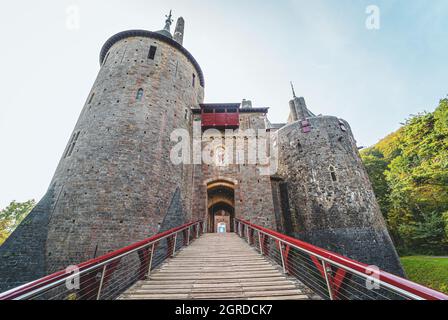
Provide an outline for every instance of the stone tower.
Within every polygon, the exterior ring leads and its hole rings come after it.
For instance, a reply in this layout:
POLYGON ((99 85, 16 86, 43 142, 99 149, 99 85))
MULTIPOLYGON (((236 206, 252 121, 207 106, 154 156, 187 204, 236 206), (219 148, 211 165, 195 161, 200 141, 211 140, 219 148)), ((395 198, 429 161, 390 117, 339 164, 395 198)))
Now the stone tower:
POLYGON ((287 124, 271 124, 267 118, 269 107, 255 107, 249 99, 239 103, 204 103, 204 77, 200 67, 191 54, 183 47, 185 23, 183 18, 178 19, 173 35, 171 29, 173 20, 170 12, 161 31, 130 30, 116 34, 105 43, 100 54, 100 70, 44 198, 0 248, 0 292, 67 267, 120 248, 189 221, 203 219, 208 232, 216 232, 217 226, 225 224, 228 232, 232 232, 234 218, 241 218, 284 233, 399 275, 403 272, 362 162, 348 122, 331 116, 315 116, 307 107, 304 99, 295 97, 290 103, 290 116, 287 124), (199 158, 208 147, 211 161, 172 162, 171 154, 175 142, 170 139, 179 131, 185 133, 194 149, 189 158, 195 158, 196 132, 199 132, 199 158), (278 148, 278 172, 265 171, 271 165, 264 163, 262 148, 250 153, 254 144, 263 147, 263 138, 259 145, 255 136, 260 132, 275 133, 268 143, 276 146, 268 158, 276 159, 278 148), (232 160, 226 165, 226 157, 232 160))
POLYGON ((290 103, 290 114, 289 123, 278 131, 279 155, 279 170, 277 180, 277 185, 283 200, 282 213, 285 231, 302 240, 368 264, 375 265, 386 271, 403 276, 403 271, 378 205, 368 176, 359 154, 349 123, 334 116, 316 116, 309 111, 303 98, 297 98, 294 93, 294 98, 290 103))
POLYGON ((163 30, 156 32, 133 30, 119 33, 110 38, 102 48, 100 56, 101 68, 51 182, 48 192, 32 212, 0 249, 0 291, 37 278, 79 262, 84 261, 143 239, 164 229, 176 226, 191 218, 191 191, 187 191, 192 180, 192 170, 187 166, 174 166, 170 160, 170 133, 176 128, 191 129, 191 110, 203 102, 204 92, 204 78, 200 67, 194 58, 183 46, 184 20, 179 20, 175 42, 170 30, 172 21, 170 12, 163 30))

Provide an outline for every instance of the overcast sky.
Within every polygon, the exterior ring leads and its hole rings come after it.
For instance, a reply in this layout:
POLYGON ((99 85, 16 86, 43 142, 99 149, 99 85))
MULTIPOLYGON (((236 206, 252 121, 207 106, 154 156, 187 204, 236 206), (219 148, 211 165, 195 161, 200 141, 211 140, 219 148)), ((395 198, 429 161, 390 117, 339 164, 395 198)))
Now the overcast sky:
POLYGON ((13 200, 41 199, 47 188, 99 69, 98 55, 104 42, 115 33, 129 29, 160 30, 164 24, 164 15, 173 8, 174 17, 183 16, 186 21, 184 46, 194 55, 204 71, 206 83, 206 102, 240 102, 243 98, 252 99, 256 106, 270 107, 271 122, 285 122, 289 112, 288 102, 291 97, 289 81, 294 81, 297 94, 305 97, 311 110, 317 114, 337 115, 349 121, 360 146, 369 146, 396 129, 410 114, 434 110, 439 100, 447 95, 448 9, 448 0, 312 0, 125 0, 39 0, 12 0, 2 3, 0 14, 1 57, 0 62, 0 209, 13 200), (366 26, 366 7, 376 5, 380 10, 380 30, 370 30, 366 26), (73 18, 78 10, 79 24, 73 18))

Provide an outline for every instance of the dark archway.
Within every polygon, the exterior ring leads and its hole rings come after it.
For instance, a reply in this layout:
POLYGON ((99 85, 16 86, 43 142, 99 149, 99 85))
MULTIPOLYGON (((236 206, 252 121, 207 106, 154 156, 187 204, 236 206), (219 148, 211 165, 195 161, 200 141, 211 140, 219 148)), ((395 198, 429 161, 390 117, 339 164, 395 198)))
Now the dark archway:
POLYGON ((235 193, 233 184, 226 182, 218 182, 209 183, 207 192, 208 224, 208 232, 213 233, 217 232, 218 223, 225 223, 227 232, 233 232, 234 227, 235 209, 235 193))

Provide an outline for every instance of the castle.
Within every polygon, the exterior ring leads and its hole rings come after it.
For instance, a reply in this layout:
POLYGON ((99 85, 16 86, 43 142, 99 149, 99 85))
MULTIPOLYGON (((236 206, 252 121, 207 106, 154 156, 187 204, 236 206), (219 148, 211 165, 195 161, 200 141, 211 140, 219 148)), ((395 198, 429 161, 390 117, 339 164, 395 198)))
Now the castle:
MULTIPOLYGON (((293 97, 289 104, 290 116, 286 124, 271 124, 267 117, 269 109, 252 107, 252 102, 212 104, 204 103, 205 78, 199 64, 183 45, 184 19, 178 19, 174 34, 170 32, 172 21, 170 12, 163 30, 155 32, 140 30, 124 31, 113 36, 103 46, 100 56, 101 68, 46 194, 34 209, 0 249, 0 291, 31 281, 53 272, 120 248, 189 221, 203 219, 208 232, 233 231, 233 219, 240 218, 268 227, 368 264, 376 265, 397 275, 404 274, 381 213, 349 125, 346 121, 333 116, 316 116, 308 108, 303 98, 293 97), (197 130, 201 136, 199 150, 207 149, 210 141, 219 142, 219 136, 226 134, 226 146, 217 143, 217 149, 210 150, 211 162, 173 162, 173 150, 177 142, 172 132, 187 132, 192 145, 197 130), (252 139, 240 132, 266 132, 272 166, 252 158, 248 150, 252 139), (226 163, 222 154, 230 155, 234 160, 226 163)), ((184 155, 190 161, 195 154, 184 155)))

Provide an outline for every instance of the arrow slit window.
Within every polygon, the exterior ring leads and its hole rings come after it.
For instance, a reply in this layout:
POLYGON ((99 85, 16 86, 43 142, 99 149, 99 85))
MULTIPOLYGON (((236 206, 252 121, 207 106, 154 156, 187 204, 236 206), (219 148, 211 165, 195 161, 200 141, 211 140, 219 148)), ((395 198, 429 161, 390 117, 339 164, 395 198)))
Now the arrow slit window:
POLYGON ((70 157, 72 154, 75 147, 75 146, 80 134, 80 131, 76 132, 73 135, 66 153, 64 158, 70 157))
POLYGON ((144 92, 142 88, 140 88, 137 93, 136 99, 137 101, 141 101, 143 97, 143 94, 144 92))
POLYGON ((157 49, 157 47, 155 46, 150 46, 150 49, 148 55, 148 59, 153 60, 154 60, 157 49))
POLYGON ((337 177, 336 172, 334 166, 330 166, 330 171, 331 177, 333 182, 337 182, 337 177))

